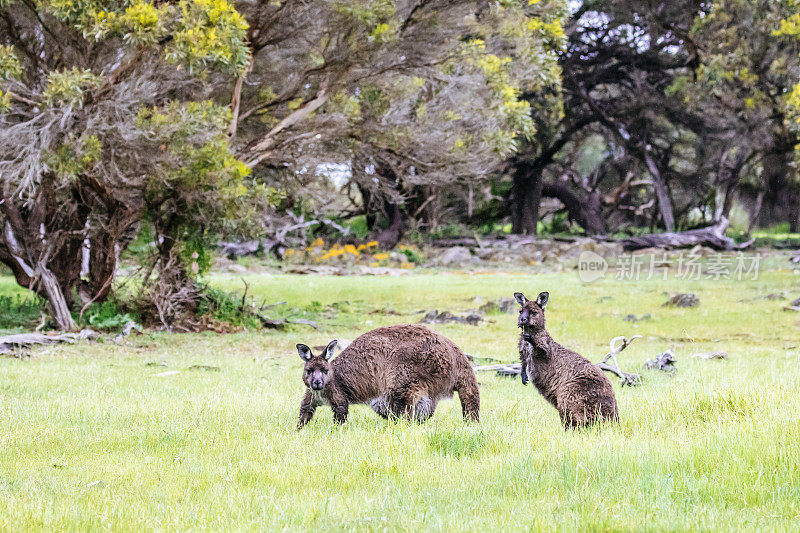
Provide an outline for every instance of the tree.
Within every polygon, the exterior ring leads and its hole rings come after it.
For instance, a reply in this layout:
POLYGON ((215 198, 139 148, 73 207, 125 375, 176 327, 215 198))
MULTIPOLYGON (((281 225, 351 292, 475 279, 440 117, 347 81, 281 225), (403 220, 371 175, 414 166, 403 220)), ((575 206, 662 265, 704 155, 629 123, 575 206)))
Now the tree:
MULTIPOLYGON (((799 75, 797 44, 781 34, 792 35, 793 3, 744 0, 682 3, 631 0, 622 2, 598 0, 578 4, 567 26, 568 41, 560 59, 563 75, 564 115, 547 127, 540 127, 538 142, 513 157, 508 168, 512 183, 511 216, 516 232, 534 232, 541 191, 571 193, 574 198, 560 194, 569 204, 573 199, 600 217, 573 211, 589 225, 583 229, 591 233, 604 229, 588 220, 617 218, 628 213, 626 223, 633 223, 645 210, 652 213, 650 226, 657 221, 667 229, 690 223, 690 213, 710 213, 715 221, 727 216, 736 197, 750 205, 757 224, 788 221, 796 228, 797 181, 793 168, 793 150, 797 142, 794 114, 786 99, 799 75), (569 157, 593 132, 604 137, 610 164, 604 163, 580 173, 567 165, 569 157), (617 170, 623 158, 634 172, 617 170), (636 190, 638 205, 627 205, 636 190), (642 184, 650 191, 641 195, 642 184)), ((528 96, 532 104, 544 95, 534 94, 528 96)))
MULTIPOLYGON (((668 180, 674 173, 670 168, 674 161, 673 147, 676 130, 690 131, 703 127, 704 121, 669 94, 668 90, 676 77, 690 72, 697 59, 696 53, 686 42, 686 37, 702 4, 698 2, 675 4, 671 2, 629 1, 624 2, 586 1, 576 8, 567 25, 567 42, 559 58, 562 73, 563 113, 544 127, 540 127, 537 142, 523 150, 510 161, 509 171, 512 175, 512 212, 513 232, 535 233, 538 220, 538 205, 549 169, 555 164, 565 148, 582 133, 592 129, 609 139, 609 146, 616 146, 643 163, 641 168, 647 170, 662 222, 669 230, 674 226, 673 201, 670 194, 668 180)), ((599 212, 590 217, 583 213, 589 232, 603 232, 599 212)), ((528 94, 533 107, 554 97, 548 92, 528 94)), ((546 189, 569 201, 562 186, 551 181, 546 189)))
POLYGON ((405 197, 416 196, 419 186, 431 190, 441 185, 482 178, 524 138, 533 135, 533 122, 520 92, 557 81, 558 71, 546 32, 559 32, 563 6, 561 0, 535 2, 511 0, 485 5, 469 1, 331 2, 274 4, 267 2, 241 6, 251 21, 250 40, 254 58, 251 70, 236 86, 233 99, 241 108, 235 129, 238 153, 260 175, 268 170, 284 185, 299 173, 306 174, 323 160, 349 165, 366 201, 370 222, 383 210, 397 236, 405 197))
POLYGON ((164 209, 180 210, 199 195, 225 197, 241 188, 246 173, 229 154, 225 138, 230 112, 206 101, 214 87, 246 67, 249 57, 245 43, 247 24, 226 0, 187 0, 166 4, 64 0, 46 3, 9 0, 0 2, 0 127, 5 132, 0 140, 0 222, 3 226, 0 257, 22 285, 45 297, 60 328, 75 328, 71 313, 78 298, 82 308, 109 295, 119 253, 123 251, 148 213, 152 216, 164 249, 181 225, 160 225, 164 209), (189 170, 202 170, 190 177, 189 170))
MULTIPOLYGON (((686 84, 686 102, 701 108, 729 132, 728 147, 718 184, 726 188, 738 182, 741 176, 747 179, 738 189, 748 197, 753 223, 766 225, 778 222, 789 222, 793 231, 800 231, 800 187, 794 162, 795 148, 800 140, 791 103, 792 86, 800 76, 800 43, 791 38, 794 29, 783 19, 796 20, 797 3, 791 1, 773 2, 766 0, 717 0, 707 16, 698 20, 691 35, 701 55, 701 62, 696 71, 696 80, 686 84), (731 169, 725 176, 725 166, 731 169)), ((727 198, 723 190, 718 197, 727 198)))
POLYGON ((311 2, 298 0, 241 2, 235 6, 224 0, 181 0, 175 2, 64 0, 38 4, 22 0, 0 1, 0 121, 7 134, 0 141, 0 180, 3 186, 1 260, 12 269, 19 283, 46 297, 61 328, 74 328, 72 313, 108 296, 119 256, 143 223, 153 226, 156 246, 152 264, 145 271, 143 293, 154 303, 154 319, 168 326, 191 314, 199 296, 193 277, 207 262, 208 239, 223 231, 270 227, 263 215, 279 189, 291 190, 295 177, 311 174, 322 164, 347 163, 363 156, 387 163, 407 183, 433 183, 478 176, 515 147, 519 138, 533 134, 527 104, 518 95, 556 72, 538 34, 551 23, 538 18, 561 9, 559 1, 506 1, 486 5, 464 0, 330 0, 311 2))

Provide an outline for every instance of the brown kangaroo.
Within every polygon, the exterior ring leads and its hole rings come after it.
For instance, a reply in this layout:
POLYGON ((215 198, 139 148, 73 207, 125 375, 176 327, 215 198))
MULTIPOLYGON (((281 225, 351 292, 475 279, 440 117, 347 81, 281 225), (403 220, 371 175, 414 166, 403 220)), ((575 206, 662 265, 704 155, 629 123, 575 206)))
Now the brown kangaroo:
POLYGON ((431 418, 440 399, 452 397, 453 392, 458 392, 464 419, 479 421, 479 392, 474 372, 466 355, 451 341, 442 335, 421 325, 398 325, 378 328, 359 336, 336 358, 332 359, 337 340, 331 341, 320 355, 314 356, 309 347, 303 344, 297 344, 298 354, 306 362, 302 379, 308 388, 301 404, 298 430, 310 421, 317 407, 324 404, 330 405, 333 410, 335 423, 345 423, 350 403, 368 403, 376 413, 385 418, 403 417, 420 422, 431 418))
POLYGON ((585 427, 599 420, 618 421, 618 410, 613 388, 609 380, 598 367, 579 354, 560 345, 550 336, 545 327, 545 308, 549 299, 548 292, 541 292, 536 301, 530 301, 521 293, 513 294, 521 307, 518 322, 521 332, 518 346, 522 365, 522 379, 524 385, 530 379, 539 391, 558 411, 565 428, 585 427))

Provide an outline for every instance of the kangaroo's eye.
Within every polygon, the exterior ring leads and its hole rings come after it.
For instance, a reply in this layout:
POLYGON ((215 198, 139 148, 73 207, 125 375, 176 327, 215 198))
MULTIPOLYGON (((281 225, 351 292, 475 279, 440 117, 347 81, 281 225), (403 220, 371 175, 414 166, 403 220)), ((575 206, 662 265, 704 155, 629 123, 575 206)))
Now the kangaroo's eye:
POLYGON ((328 371, 327 369, 324 369, 321 371, 323 375, 327 375, 328 371))

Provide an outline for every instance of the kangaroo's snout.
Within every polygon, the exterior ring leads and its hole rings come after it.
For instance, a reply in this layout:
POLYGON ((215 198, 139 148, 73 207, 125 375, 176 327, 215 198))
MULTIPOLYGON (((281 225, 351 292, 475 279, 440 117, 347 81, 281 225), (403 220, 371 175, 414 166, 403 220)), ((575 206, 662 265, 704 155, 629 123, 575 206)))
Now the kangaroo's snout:
POLYGON ((519 315, 518 322, 518 327, 522 327, 526 325, 529 325, 530 321, 530 313, 527 309, 523 308, 520 313, 519 315))
POLYGON ((311 384, 311 388, 315 390, 322 390, 324 387, 324 383, 322 379, 314 379, 311 384))

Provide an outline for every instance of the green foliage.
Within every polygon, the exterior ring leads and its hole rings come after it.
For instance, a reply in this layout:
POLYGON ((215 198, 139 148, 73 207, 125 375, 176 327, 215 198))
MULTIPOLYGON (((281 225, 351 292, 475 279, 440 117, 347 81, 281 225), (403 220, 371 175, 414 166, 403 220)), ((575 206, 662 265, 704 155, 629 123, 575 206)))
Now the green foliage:
POLYGON ((23 329, 29 330, 35 323, 41 319, 41 313, 44 308, 44 301, 36 296, 25 296, 17 294, 15 295, 0 295, 0 329, 4 330, 23 329))
POLYGON ((87 22, 93 14, 101 11, 105 9, 111 10, 122 9, 123 1, 115 1, 107 2, 103 0, 50 0, 46 5, 48 11, 54 16, 62 21, 70 23, 77 29, 83 29, 87 22))
MULTIPOLYGON (((369 30, 373 32, 381 26, 388 26, 392 22, 396 14, 395 2, 388 0, 369 0, 365 1, 355 0, 338 0, 335 4, 337 12, 342 16, 347 19, 365 27, 369 30)), ((379 33, 388 31, 388 27, 386 30, 380 30, 379 33)))
POLYGON ((191 72, 201 68, 211 67, 236 72, 244 71, 249 61, 249 51, 246 44, 247 21, 235 10, 233 5, 225 0, 181 0, 178 5, 181 15, 174 31, 172 41, 167 48, 166 56, 169 61, 181 64, 191 72))
POLYGON ((182 243, 180 251, 181 260, 184 265, 188 265, 191 272, 195 275, 203 275, 210 269, 212 262, 212 256, 209 250, 209 246, 206 240, 195 238, 189 239, 182 243))
POLYGON ((12 46, 6 46, 0 45, 0 81, 6 81, 20 78, 22 74, 21 66, 12 46))
POLYGON ((768 228, 761 229, 758 233, 765 235, 773 235, 788 234, 792 231, 790 229, 790 225, 788 222, 784 222, 772 226, 768 228))
MULTIPOLYGON (((186 222, 195 221, 207 228, 219 225, 225 217, 240 218, 240 201, 249 193, 244 180, 250 173, 250 169, 232 155, 225 133, 230 117, 229 108, 206 102, 172 102, 163 110, 152 108, 142 108, 137 118, 138 126, 149 133, 152 140, 166 147, 174 157, 160 166, 160 172, 153 174, 146 193, 150 205, 156 210, 162 210, 164 200, 180 204, 180 211, 173 213, 186 222)), ((255 193, 271 193, 266 187, 255 187, 255 193)))
POLYGON ((487 51, 484 41, 480 39, 473 39, 465 43, 462 53, 465 61, 478 69, 484 76, 487 84, 491 89, 497 101, 498 110, 504 118, 508 131, 497 130, 488 134, 487 138, 494 146, 496 151, 502 155, 507 155, 516 150, 515 137, 518 133, 529 139, 535 134, 535 126, 530 114, 530 103, 521 98, 519 88, 513 84, 510 70, 513 60, 509 57, 501 57, 487 51))
POLYGON ((367 225, 366 216, 364 215, 359 215, 349 219, 347 223, 351 235, 361 240, 365 239, 369 233, 369 229, 367 225))
POLYGON ((465 226, 465 225, 454 222, 450 222, 439 226, 430 232, 429 237, 431 240, 461 237, 467 235, 471 235, 471 229, 465 226))
POLYGON ((62 144, 45 159, 48 167, 60 177, 70 179, 74 179, 92 167, 100 160, 102 148, 98 137, 93 134, 84 138, 78 139, 69 139, 62 144))
POLYGON ((234 293, 207 286, 203 286, 201 292, 201 296, 198 302, 197 316, 208 316, 217 321, 222 322, 238 327, 244 327, 252 329, 259 329, 262 327, 261 322, 258 317, 247 309, 242 307, 242 296, 234 293))
POLYGON ((126 305, 116 299, 112 298, 103 302, 91 304, 84 313, 83 320, 85 324, 94 329, 106 331, 115 330, 119 330, 126 324, 130 322, 140 323, 140 317, 128 310, 126 305))
POLYGON ((170 36, 164 49, 164 56, 167 61, 180 65, 192 73, 204 72, 208 68, 238 73, 244 71, 249 61, 249 52, 246 41, 247 22, 235 9, 233 5, 225 0, 182 0, 176 4, 155 5, 145 0, 110 2, 98 0, 52 0, 49 5, 50 12, 58 18, 71 24, 83 33, 84 37, 95 41, 114 36, 122 36, 125 43, 131 46, 157 46, 166 36, 170 36))
POLYGON ((75 67, 65 70, 51 72, 48 79, 47 85, 42 95, 44 101, 46 105, 50 106, 65 105, 82 107, 84 95, 87 91, 97 87, 101 84, 102 79, 94 74, 89 69, 81 69, 75 67))
POLYGON ((420 250, 418 249, 406 246, 402 246, 399 250, 400 253, 406 256, 407 260, 411 263, 420 264, 424 262, 424 256, 420 250))

